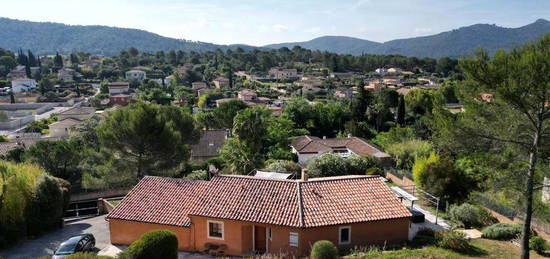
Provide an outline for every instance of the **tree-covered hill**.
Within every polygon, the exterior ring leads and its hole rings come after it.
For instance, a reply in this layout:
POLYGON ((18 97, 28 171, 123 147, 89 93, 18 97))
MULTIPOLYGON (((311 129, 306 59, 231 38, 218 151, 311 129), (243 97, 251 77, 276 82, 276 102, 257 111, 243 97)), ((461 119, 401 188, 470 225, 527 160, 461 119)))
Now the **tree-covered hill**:
POLYGON ((440 33, 435 35, 420 37, 394 40, 382 43, 379 43, 356 38, 340 36, 327 36, 321 37, 305 42, 296 42, 276 44, 264 46, 269 48, 292 47, 297 45, 306 48, 333 52, 341 54, 351 54, 355 55, 368 54, 396 54, 408 56, 437 58, 446 56, 455 57, 470 54, 479 46, 492 53, 500 48, 507 49, 520 46, 530 41, 537 39, 542 35, 550 32, 550 22, 544 19, 540 19, 535 22, 518 28, 505 28, 494 25, 482 24, 478 24, 440 33))
POLYGON ((241 47, 246 49, 251 47, 244 45, 225 46, 208 43, 182 40, 165 37, 149 32, 143 30, 120 28, 104 26, 74 26, 57 23, 24 21, 5 18, 0 18, 0 47, 14 51, 20 48, 25 49, 29 49, 38 55, 59 53, 66 54, 80 51, 98 54, 112 55, 117 54, 120 50, 124 50, 131 46, 133 46, 144 52, 150 52, 174 50, 180 50, 188 52, 193 51, 201 51, 214 50, 218 48, 224 49, 241 47))

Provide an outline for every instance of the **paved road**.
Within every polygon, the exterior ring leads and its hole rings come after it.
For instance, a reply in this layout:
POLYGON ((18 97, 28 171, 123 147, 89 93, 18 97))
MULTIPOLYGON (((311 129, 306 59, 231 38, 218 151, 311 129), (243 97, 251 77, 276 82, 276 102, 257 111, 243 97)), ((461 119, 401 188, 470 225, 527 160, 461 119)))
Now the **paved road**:
POLYGON ((23 259, 34 258, 42 256, 48 256, 52 255, 57 246, 71 236, 83 233, 91 233, 95 236, 97 249, 102 249, 110 245, 110 240, 108 224, 105 220, 105 216, 95 216, 97 217, 88 218, 67 223, 64 228, 51 232, 36 239, 23 242, 12 248, 0 252, 0 257, 7 259, 23 259))

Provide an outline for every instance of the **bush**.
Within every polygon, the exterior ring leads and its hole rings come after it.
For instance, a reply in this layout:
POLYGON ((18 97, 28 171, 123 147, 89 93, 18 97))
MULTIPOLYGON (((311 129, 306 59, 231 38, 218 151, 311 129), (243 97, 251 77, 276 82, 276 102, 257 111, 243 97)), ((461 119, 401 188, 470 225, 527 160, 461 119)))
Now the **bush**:
POLYGON ((463 233, 452 230, 442 230, 437 232, 436 233, 437 246, 459 252, 465 252, 471 249, 470 244, 463 233))
POLYGON ((496 219, 484 208, 466 203, 458 206, 454 205, 451 206, 449 213, 450 219, 458 223, 465 228, 470 228, 472 227, 477 228, 486 226, 495 223, 496 219))
POLYGON ((487 227, 482 230, 482 236, 483 238, 499 240, 508 240, 513 239, 519 235, 520 235, 522 230, 520 225, 514 224, 497 223, 487 227))
POLYGON ((416 235, 413 239, 411 245, 414 247, 420 247, 424 246, 433 245, 436 243, 436 231, 430 228, 423 228, 418 231, 416 235))
POLYGON ((27 211, 28 233, 30 235, 39 235, 45 232, 56 228, 60 226, 64 210, 64 203, 63 194, 59 182, 53 177, 45 175, 38 177, 34 194, 31 199, 27 211))
POLYGON ((539 236, 535 236, 535 237, 530 238, 529 243, 529 248, 533 250, 539 254, 543 254, 546 250, 550 249, 549 245, 546 240, 539 236))
POLYGON ((301 174, 301 166, 294 162, 289 160, 269 160, 265 162, 267 163, 266 169, 278 172, 283 172, 294 173, 298 178, 301 174))
POLYGON ((115 257, 107 256, 99 256, 93 253, 87 253, 79 252, 65 257, 65 259, 115 259, 115 257))
POLYGON ((192 180, 208 180, 208 174, 207 170, 195 170, 186 176, 186 178, 192 180))
POLYGON ((321 240, 316 242, 315 242, 312 247, 310 257, 312 259, 334 259, 338 258, 338 251, 336 247, 332 242, 325 240, 321 240))
POLYGON ((178 259, 178 240, 175 234, 169 231, 165 230, 155 230, 146 233, 137 240, 130 245, 128 249, 129 257, 133 259, 163 258, 168 259, 178 259))
POLYGON ((353 155, 347 158, 344 158, 337 154, 331 153, 327 153, 318 157, 312 158, 308 163, 308 170, 309 174, 313 177, 323 177, 345 175, 356 174, 363 175, 367 174, 370 169, 375 166, 375 161, 371 159, 364 157, 353 155))

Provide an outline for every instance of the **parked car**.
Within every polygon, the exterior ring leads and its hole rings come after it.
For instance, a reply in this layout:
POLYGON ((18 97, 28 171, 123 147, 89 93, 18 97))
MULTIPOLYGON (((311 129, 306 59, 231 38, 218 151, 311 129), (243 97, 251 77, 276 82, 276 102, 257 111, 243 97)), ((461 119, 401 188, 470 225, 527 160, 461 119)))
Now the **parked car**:
POLYGON ((64 242, 57 248, 52 257, 52 259, 64 258, 69 255, 79 252, 90 252, 94 250, 95 246, 95 237, 91 234, 84 234, 80 235, 74 236, 64 242))

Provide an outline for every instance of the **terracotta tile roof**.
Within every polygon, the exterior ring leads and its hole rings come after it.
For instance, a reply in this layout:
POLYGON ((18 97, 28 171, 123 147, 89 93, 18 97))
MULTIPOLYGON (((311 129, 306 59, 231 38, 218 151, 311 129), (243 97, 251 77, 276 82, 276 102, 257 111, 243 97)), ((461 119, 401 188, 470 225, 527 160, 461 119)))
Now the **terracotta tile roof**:
POLYGON ((210 182, 154 177, 145 177, 106 218, 181 226, 190 226, 189 215, 293 227, 314 227, 410 217, 410 213, 386 184, 377 176, 350 176, 319 178, 314 178, 307 181, 265 178, 245 176, 230 176, 224 175, 214 177, 210 182))
POLYGON ((187 227, 190 226, 190 220, 187 215, 193 206, 198 196, 202 193, 202 189, 208 182, 200 181, 195 181, 180 179, 146 176, 131 190, 119 205, 118 205, 108 214, 107 219, 120 219, 125 220, 168 225, 183 226, 187 227))
POLYGON ((361 156, 372 156, 381 158, 390 156, 375 145, 361 138, 356 137, 344 138, 321 139, 316 137, 308 136, 299 136, 293 140, 292 145, 299 153, 322 153, 334 150, 350 149, 354 153, 361 156))
POLYGON ((387 185, 383 182, 381 177, 365 176, 352 176, 311 179, 305 182, 301 181, 268 179, 243 176, 218 176, 213 178, 198 200, 197 205, 189 214, 192 215, 235 220, 296 227, 313 227, 409 217, 411 216, 410 212, 406 209, 387 185))

